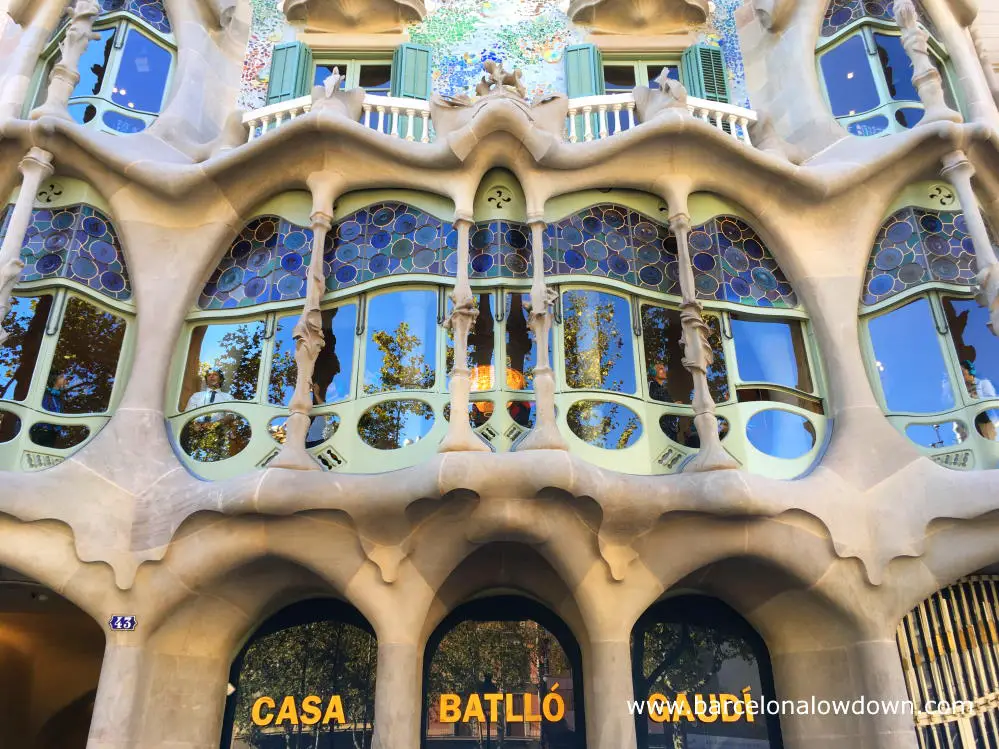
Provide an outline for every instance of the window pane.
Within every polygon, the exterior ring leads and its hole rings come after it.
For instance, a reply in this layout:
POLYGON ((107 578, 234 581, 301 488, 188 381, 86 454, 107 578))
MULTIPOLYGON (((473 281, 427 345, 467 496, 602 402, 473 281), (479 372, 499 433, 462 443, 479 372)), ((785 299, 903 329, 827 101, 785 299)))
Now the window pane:
MULTIPOLYGON (((325 341, 316 361, 313 379, 323 397, 314 401, 316 405, 343 400, 349 396, 350 391, 356 320, 356 304, 322 310, 322 325, 325 341)), ((297 374, 293 330, 301 315, 296 314, 279 317, 275 329, 274 338, 275 342, 269 378, 268 399, 270 403, 283 406, 288 404, 294 391, 297 374)))
POLYGON ((369 301, 367 326, 368 334, 365 355, 364 392, 369 393, 384 391, 431 388, 435 383, 437 318, 437 294, 429 290, 410 290, 379 295, 369 301))
POLYGON ((860 113, 872 109, 881 103, 869 62, 863 38, 857 34, 823 55, 820 59, 820 63, 833 114, 837 117, 860 113))
POLYGON ((813 389, 800 323, 740 319, 733 315, 731 321, 740 380, 744 382, 766 382, 809 392, 813 389))
POLYGON ((315 66, 314 85, 323 85, 327 77, 331 75, 334 67, 338 68, 340 75, 343 76, 340 87, 342 90, 345 86, 348 62, 331 62, 315 66))
POLYGON ((11 297, 12 307, 3 321, 3 328, 10 335, 0 348, 0 399, 24 400, 27 396, 52 302, 50 294, 37 297, 11 297))
POLYGON ((106 411, 109 405, 127 323, 122 317, 102 310, 78 298, 71 297, 68 302, 41 406, 51 412, 74 413, 97 413, 106 411))
POLYGON ((970 398, 996 398, 995 382, 999 379, 999 340, 988 328, 989 312, 972 299, 944 298, 944 305, 952 340, 962 371, 965 386, 970 398))
POLYGON ((628 300, 620 296, 594 291, 574 290, 563 293, 563 332, 565 352, 565 372, 567 385, 574 388, 597 388, 626 393, 636 392, 631 325, 631 312, 628 300))
POLYGON ((232 400, 247 401, 255 399, 261 356, 261 344, 264 332, 264 324, 261 320, 242 323, 205 325, 196 327, 192 332, 184 383, 179 406, 183 411, 232 400))
MULTIPOLYGON (((683 351, 681 340, 682 331, 679 310, 650 305, 642 305, 643 337, 645 356, 644 362, 650 398, 657 401, 686 404, 691 404, 693 393, 693 379, 691 373, 682 365, 683 351)), ((716 316, 704 315, 710 329, 709 340, 714 356, 714 362, 707 372, 710 393, 716 402, 728 401, 729 391, 726 364, 720 336, 719 320, 716 316)))
POLYGON ((366 410, 358 421, 358 432, 363 441, 372 447, 383 450, 399 449, 413 444, 429 434, 434 424, 434 412, 429 404, 415 400, 391 400, 382 402, 366 410))
POLYGON ((252 436, 250 423, 240 414, 230 411, 216 411, 207 415, 194 418, 183 427, 179 440, 182 449, 193 459, 200 462, 218 462, 237 455, 248 445, 252 436))
POLYGON ((111 28, 95 31, 100 36, 89 43, 80 60, 78 69, 81 77, 71 97, 91 96, 100 94, 108 66, 116 29, 111 28))
MULTIPOLYGON (((528 313, 527 308, 530 298, 529 293, 507 292, 506 297, 505 324, 506 330, 507 388, 512 390, 533 389, 535 369, 537 365, 537 348, 535 344, 533 332, 528 325, 528 313)), ((551 330, 549 330, 549 355, 553 351, 551 330)))
POLYGON ((359 74, 359 86, 371 94, 388 95, 391 87, 391 65, 379 65, 361 64, 359 74))
POLYGON ((679 68, 674 65, 668 65, 654 64, 646 66, 648 84, 651 89, 659 89, 658 83, 656 82, 664 69, 667 69, 667 78, 679 81, 679 68))
POLYGON ((874 38, 880 63, 883 70, 889 93, 895 101, 919 101, 918 93, 912 83, 913 69, 911 62, 902 45, 900 37, 874 33, 874 38))
POLYGON ((636 79, 635 70, 633 65, 604 65, 605 90, 609 92, 626 90, 631 91, 636 85, 636 79))
MULTIPOLYGON (((483 293, 478 295, 476 301, 479 313, 473 326, 469 333, 467 344, 468 349, 467 366, 470 371, 470 385, 472 391, 488 390, 497 387, 497 378, 494 372, 494 328, 493 297, 492 293, 483 293)), ((453 330, 447 329, 446 365, 447 383, 451 381, 450 373, 454 363, 454 345, 453 330)), ((518 373, 506 376, 508 381, 512 375, 518 383, 522 379, 518 373)), ((454 305, 449 303, 449 313, 454 305)))
POLYGON ((955 401, 928 300, 921 299, 871 319, 868 324, 874 355, 888 410, 893 412, 934 413, 953 409, 955 401))
POLYGON ((160 111, 165 93, 172 57, 170 52, 136 30, 129 30, 125 43, 111 97, 113 102, 127 108, 156 114, 160 111))
POLYGON ((630 409, 623 405, 604 401, 583 400, 575 402, 569 409, 566 416, 568 426, 577 437, 591 445, 605 449, 624 449, 636 443, 641 437, 642 430, 640 418, 630 409))
POLYGON ((748 439, 755 448, 768 455, 779 458, 788 459, 798 458, 809 452, 815 444, 816 435, 814 427, 806 418, 798 414, 776 409, 769 409, 755 413, 749 420, 746 429, 748 439))

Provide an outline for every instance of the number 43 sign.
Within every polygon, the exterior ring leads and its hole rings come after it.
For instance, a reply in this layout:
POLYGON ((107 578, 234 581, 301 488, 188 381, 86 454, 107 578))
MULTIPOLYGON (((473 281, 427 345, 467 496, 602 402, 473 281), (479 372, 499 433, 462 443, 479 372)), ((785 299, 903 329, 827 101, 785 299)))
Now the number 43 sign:
POLYGON ((137 624, 135 616, 125 616, 118 615, 110 617, 109 624, 110 629, 118 631, 130 631, 135 629, 137 624))

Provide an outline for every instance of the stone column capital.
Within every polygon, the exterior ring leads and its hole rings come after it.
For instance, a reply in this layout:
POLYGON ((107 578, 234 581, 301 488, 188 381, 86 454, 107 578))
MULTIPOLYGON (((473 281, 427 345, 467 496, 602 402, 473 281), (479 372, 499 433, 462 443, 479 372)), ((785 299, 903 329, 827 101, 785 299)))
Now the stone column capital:
POLYGON ((332 228, 333 216, 325 211, 318 210, 313 212, 310 217, 311 224, 313 229, 321 228, 328 231, 332 228))
POLYGON ((543 229, 548 225, 544 218, 543 214, 529 213, 527 219, 528 225, 532 227, 539 223, 543 229))
POLYGON ((32 147, 19 164, 19 171, 26 180, 29 176, 36 177, 39 181, 52 175, 54 171, 53 154, 45 150, 38 147, 32 147))
POLYGON ((941 176, 953 182, 953 177, 964 178, 970 180, 975 174, 975 170, 967 156, 962 150, 955 150, 945 155, 942 160, 941 176))
POLYGON ((689 215, 681 212, 673 215, 669 217, 669 224, 671 229, 674 233, 689 232, 691 228, 691 219, 689 215))
POLYGON ((474 222, 472 213, 465 211, 456 211, 454 222, 456 229, 460 224, 464 224, 470 227, 474 222))

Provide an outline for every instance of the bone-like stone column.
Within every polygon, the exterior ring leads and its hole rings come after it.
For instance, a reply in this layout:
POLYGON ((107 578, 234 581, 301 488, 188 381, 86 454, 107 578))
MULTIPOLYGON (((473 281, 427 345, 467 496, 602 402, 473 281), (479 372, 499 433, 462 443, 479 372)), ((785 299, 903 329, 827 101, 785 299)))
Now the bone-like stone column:
POLYGON ((534 387, 536 399, 536 419, 532 430, 515 446, 514 450, 554 449, 567 451, 568 447, 558 429, 555 416, 555 380, 550 361, 549 338, 553 317, 551 308, 555 300, 555 293, 546 286, 544 278, 544 262, 543 235, 545 224, 541 217, 533 217, 529 219, 532 235, 532 252, 533 276, 530 300, 528 325, 531 329, 538 352, 537 364, 534 374, 534 387))
POLYGON ((682 299, 681 310, 682 342, 684 347, 683 366, 692 374, 694 389, 693 402, 694 420, 700 439, 700 449, 694 459, 685 466, 684 472, 693 472, 737 468, 738 464, 721 446, 715 412, 715 404, 710 394, 706 372, 713 362, 713 353, 708 340, 708 327, 702 316, 702 305, 697 301, 694 277, 689 250, 688 239, 691 226, 689 214, 679 212, 670 217, 670 226, 677 239, 679 275, 682 299))
POLYGON ((988 234, 972 184, 975 169, 963 151, 957 149, 944 157, 941 175, 953 185, 957 193, 975 250, 976 263, 978 268, 978 302, 989 309, 990 326, 994 334, 999 335, 999 264, 988 234))
POLYGON ((633 695, 632 668, 629 638, 626 633, 620 640, 590 642, 588 650, 588 662, 584 664, 586 699, 587 744, 593 749, 635 749, 637 742, 634 717, 628 709, 628 699, 645 700, 649 695, 633 695))
POLYGON ((94 0, 77 0, 72 12, 72 19, 59 46, 60 52, 60 60, 54 67, 50 75, 48 90, 45 102, 31 113, 32 119, 50 116, 65 119, 72 119, 68 111, 68 103, 73 91, 80 80, 79 61, 90 41, 100 38, 92 29, 94 21, 101 12, 101 6, 94 0))
POLYGON ((377 663, 374 732, 371 749, 417 749, 420 744, 420 732, 422 705, 420 661, 419 648, 413 643, 384 642, 379 638, 377 663))
POLYGON ((270 463, 270 467, 300 470, 321 470, 320 464, 306 451, 305 442, 311 420, 313 376, 316 361, 325 343, 320 305, 326 282, 323 254, 327 235, 332 226, 332 209, 334 198, 331 185, 310 181, 313 197, 312 229, 314 234, 311 257, 307 277, 306 298, 302 315, 292 331, 295 342, 296 384, 289 406, 290 415, 286 425, 286 438, 281 450, 270 463))
MULTIPOLYGON (((25 234, 31 220, 33 204, 42 181, 53 173, 52 154, 34 146, 20 163, 19 168, 22 175, 22 183, 3 242, 0 246, 0 323, 5 318, 11 307, 11 294, 25 264, 19 258, 25 234)), ((0 327, 0 346, 5 342, 9 334, 0 327)))
MULTIPOLYGON (((0 2, 0 20, 6 10, 16 22, 24 25, 15 47, 5 58, 3 68, 0 72, 0 121, 20 117, 39 59, 65 9, 66 0, 30 0, 35 10, 29 19, 22 18, 17 12, 16 4, 0 2)), ((22 10, 26 9, 26 3, 22 3, 22 10)))
POLYGON ((144 690, 140 688, 143 678, 146 651, 141 643, 128 643, 123 635, 111 634, 106 645, 89 733, 88 749, 123 749, 133 744, 133 735, 136 729, 136 725, 143 713, 144 690))
POLYGON ((985 79, 995 101, 999 102, 999 81, 994 70, 979 29, 977 18, 968 29, 977 55, 981 64, 985 79))
POLYGON ((941 76, 933 65, 929 55, 928 46, 929 33, 918 25, 918 13, 912 0, 895 0, 893 7, 896 20, 901 28, 903 46, 913 66, 914 73, 912 81, 925 108, 925 113, 919 124, 922 125, 938 121, 962 122, 961 114, 947 107, 941 76))
POLYGON ((469 251, 469 238, 472 222, 469 216, 459 215, 456 220, 458 262, 455 288, 450 295, 454 307, 444 324, 452 330, 454 341, 454 361, 452 366, 450 384, 450 419, 447 433, 438 448, 439 452, 474 451, 489 452, 490 448, 485 443, 473 430, 468 418, 470 387, 470 371, 468 367, 468 335, 479 314, 474 301, 468 275, 469 251))

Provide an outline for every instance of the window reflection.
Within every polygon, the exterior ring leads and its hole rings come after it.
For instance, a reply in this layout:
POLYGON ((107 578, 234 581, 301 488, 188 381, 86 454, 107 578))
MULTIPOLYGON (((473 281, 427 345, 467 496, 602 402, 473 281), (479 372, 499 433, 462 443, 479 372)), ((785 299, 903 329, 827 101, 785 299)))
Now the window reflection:
MULTIPOLYGON (((313 381, 317 387, 314 397, 315 406, 340 401, 349 397, 351 390, 351 379, 357 310, 354 304, 321 311, 324 344, 317 358, 313 375, 313 381)), ((275 405, 288 405, 294 392, 297 374, 293 333, 294 328, 300 318, 299 313, 278 318, 274 334, 274 348, 272 356, 268 389, 268 401, 275 405)))
POLYGON ((244 401, 253 400, 256 395, 262 343, 264 332, 264 323, 259 321, 240 323, 200 325, 192 331, 184 380, 178 409, 185 410, 233 400, 244 401))
POLYGON ((955 400, 928 299, 919 299, 906 305, 870 319, 868 324, 875 361, 884 394, 887 409, 894 412, 931 413, 946 411, 954 408, 955 400))
POLYGON ((597 388, 626 393, 634 393, 636 388, 633 355, 630 304, 626 298, 602 292, 585 290, 573 290, 563 293, 563 338, 565 350, 565 372, 567 384, 573 388, 597 388))
POLYGON ((424 402, 415 400, 390 400, 377 404, 363 413, 358 422, 358 432, 363 441, 375 449, 392 450, 408 446, 420 440, 430 432, 434 422, 434 413, 430 405, 424 402))
MULTIPOLYGON (((652 400, 682 404, 691 404, 693 395, 693 376, 682 364, 683 355, 682 330, 679 310, 650 305, 642 305, 642 316, 645 373, 648 379, 649 396, 652 400)), ((708 370, 707 375, 710 393, 715 402, 728 401, 729 393, 727 367, 721 341, 719 317, 705 314, 704 318, 710 330, 708 338, 714 357, 714 362, 708 370)))
POLYGON ((999 440, 999 409, 989 409, 977 415, 975 421, 975 426, 980 435, 986 439, 994 441, 999 440))
POLYGON ((98 37, 89 43, 79 62, 80 79, 73 92, 71 98, 86 96, 92 96, 100 94, 108 68, 116 29, 110 28, 95 31, 98 37))
MULTIPOLYGON (((507 388, 515 390, 526 389, 533 389, 535 369, 537 365, 537 347, 534 340, 534 335, 528 325, 528 305, 530 297, 529 293, 509 292, 506 294, 505 311, 506 348, 507 368, 507 388)), ((549 352, 552 352, 552 334, 549 330, 549 352)))
POLYGON ((875 33, 874 37, 878 58, 884 74, 889 93, 895 101, 919 101, 919 96, 912 82, 913 70, 911 62, 902 45, 900 37, 875 33))
POLYGON ((748 421, 746 429, 748 439, 757 450, 771 456, 786 459, 793 459, 801 457, 809 452, 815 444, 816 436, 815 429, 809 420, 798 414, 776 409, 771 409, 755 413, 748 421))
POLYGON ((839 117, 862 113, 876 107, 881 103, 874 77, 868 61, 866 46, 862 35, 856 35, 822 55, 820 64, 833 115, 839 117))
POLYGON ((21 421, 17 414, 8 411, 0 410, 0 443, 8 442, 13 439, 19 434, 21 427, 21 421))
POLYGON ((958 445, 964 442, 968 437, 968 431, 964 424, 954 421, 935 424, 911 424, 905 427, 905 434, 917 444, 929 448, 938 448, 958 445))
POLYGON ((577 437, 591 445, 605 449, 623 449, 632 445, 640 438, 642 433, 641 422, 636 414, 624 405, 602 401, 585 400, 574 403, 568 410, 566 416, 569 428, 577 437))
POLYGON ((29 430, 29 439, 36 445, 53 449, 68 449, 78 446, 87 439, 90 434, 89 427, 82 425, 68 425, 54 424, 42 422, 34 424, 29 430))
POLYGON ((507 404, 507 411, 512 420, 519 425, 527 429, 532 428, 535 422, 536 409, 536 405, 534 401, 521 401, 509 401, 507 404))
POLYGON ((604 65, 603 69, 605 85, 605 90, 609 93, 617 91, 631 91, 636 85, 636 80, 635 69, 633 65, 604 65))
POLYGON ((129 29, 110 97, 113 102, 126 108, 149 113, 156 113, 160 111, 165 93, 172 57, 171 53, 135 29, 129 29))
MULTIPOLYGON (((700 448, 700 437, 693 417, 673 414, 664 414, 659 421, 660 428, 672 441, 690 448, 700 448)), ((716 419, 719 438, 723 440, 727 437, 730 431, 730 426, 728 420, 718 415, 716 419)))
POLYGON ((745 382, 767 382, 809 392, 813 389, 801 326, 798 322, 751 320, 732 315, 731 324, 740 379, 745 382))
MULTIPOLYGON (((469 333, 467 343, 467 366, 470 371, 470 386, 472 391, 489 390, 497 386, 494 370, 494 350, 495 346, 494 333, 493 296, 491 292, 478 294, 476 300, 478 315, 472 328, 469 333)), ((454 337, 453 330, 449 328, 447 332, 446 367, 448 384, 450 382, 450 374, 454 364, 454 337)), ((449 314, 453 309, 453 304, 449 303, 449 314)), ((509 382, 510 375, 506 378, 509 382)))
POLYGON ((961 366, 961 373, 967 393, 973 399, 996 398, 995 383, 999 377, 999 341, 988 327, 989 319, 988 309, 981 306, 973 299, 943 298, 943 304, 954 348, 961 366))
POLYGON ((12 297, 10 310, 3 320, 3 328, 10 335, 0 347, 0 399, 23 400, 27 397, 42 341, 52 302, 52 295, 43 295, 36 297, 12 297))
POLYGON ((42 407, 51 412, 79 414, 105 412, 109 406, 127 323, 122 317, 102 310, 76 297, 69 297, 42 402, 42 407))
POLYGON ((368 332, 365 354, 364 393, 409 389, 429 389, 435 383, 437 314, 437 293, 427 290, 410 290, 379 295, 369 302, 367 326, 368 332))
POLYGON ((252 435, 250 424, 244 417, 232 411, 218 411, 198 417, 188 422, 182 430, 179 441, 182 449, 193 459, 200 462, 217 462, 233 457, 243 451, 249 443, 252 435))

